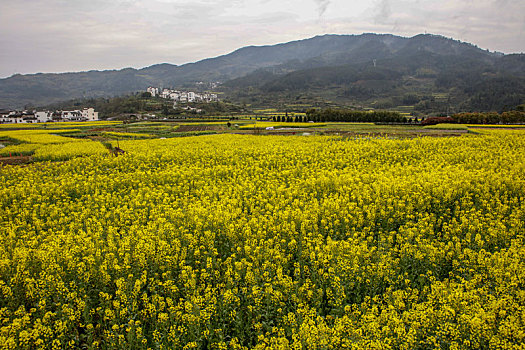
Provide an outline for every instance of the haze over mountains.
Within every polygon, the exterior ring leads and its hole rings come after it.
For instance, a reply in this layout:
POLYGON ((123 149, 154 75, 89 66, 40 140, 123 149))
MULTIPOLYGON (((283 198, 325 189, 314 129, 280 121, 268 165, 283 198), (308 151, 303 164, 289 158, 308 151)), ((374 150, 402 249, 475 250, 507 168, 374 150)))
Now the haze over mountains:
POLYGON ((184 88, 194 87, 196 82, 221 82, 225 96, 237 102, 260 104, 307 102, 321 98, 342 104, 386 108, 411 104, 422 111, 434 109, 436 103, 451 105, 456 109, 499 110, 525 103, 525 55, 493 53, 470 44, 434 35, 419 35, 407 38, 386 34, 363 34, 359 35, 326 35, 272 46, 244 47, 226 55, 179 66, 168 64, 160 64, 140 69, 129 68, 121 70, 50 74, 15 75, 0 81, 0 108, 20 108, 26 105, 39 106, 69 99, 120 95, 144 90, 149 86, 184 88))

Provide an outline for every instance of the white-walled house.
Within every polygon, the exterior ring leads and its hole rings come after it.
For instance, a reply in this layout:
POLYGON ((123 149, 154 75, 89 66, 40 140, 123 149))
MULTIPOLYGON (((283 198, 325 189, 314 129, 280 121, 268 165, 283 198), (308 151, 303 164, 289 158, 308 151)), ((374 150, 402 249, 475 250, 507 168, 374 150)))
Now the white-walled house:
POLYGON ((18 112, 12 111, 8 113, 10 114, 2 114, 0 117, 0 123, 10 123, 14 124, 23 123, 36 123, 37 121, 35 116, 33 113, 25 112, 18 112))
POLYGON ((37 111, 39 112, 35 112, 34 114, 36 118, 37 122, 42 123, 52 121, 53 112, 47 111, 37 111))
POLYGON ((78 110, 75 110, 71 111, 61 111, 61 119, 69 121, 81 121, 82 119, 82 112, 78 110))
POLYGON ((159 96, 162 98, 169 99, 173 100, 175 103, 180 102, 211 102, 219 100, 217 94, 207 93, 198 93, 191 91, 185 91, 173 90, 165 88, 162 91, 159 95, 159 90, 158 88, 148 87, 147 91, 154 96, 158 95, 159 96), (156 95, 152 94, 156 91, 156 95))
POLYGON ((5 110, 1 110, 0 113, 0 123, 8 123, 10 122, 8 116, 9 118, 9 115, 10 111, 5 110))
POLYGON ((69 121, 95 121, 99 120, 98 116, 98 112, 94 112, 94 108, 85 108, 81 110, 63 111, 61 111, 61 119, 69 121))
POLYGON ((23 123, 36 123, 38 122, 36 116, 32 113, 24 113, 22 117, 23 121, 23 123))
POLYGON ((169 89, 164 88, 161 94, 162 99, 163 98, 169 98, 170 94, 171 94, 171 90, 169 89))
POLYGON ((159 93, 159 88, 152 87, 148 87, 147 90, 151 95, 153 97, 157 96, 159 93))
POLYGON ((99 120, 98 116, 98 112, 96 112, 95 113, 94 108, 84 108, 81 113, 82 113, 82 118, 83 118, 88 121, 95 121, 99 120))
POLYGON ((99 121, 99 116, 98 112, 95 112, 94 108, 85 108, 81 110, 63 111, 35 111, 31 112, 27 111, 8 111, 0 110, 0 123, 43 123, 57 121, 99 121))
POLYGON ((22 123, 24 122, 21 114, 10 113, 8 114, 4 114, 0 115, 0 123, 22 123))

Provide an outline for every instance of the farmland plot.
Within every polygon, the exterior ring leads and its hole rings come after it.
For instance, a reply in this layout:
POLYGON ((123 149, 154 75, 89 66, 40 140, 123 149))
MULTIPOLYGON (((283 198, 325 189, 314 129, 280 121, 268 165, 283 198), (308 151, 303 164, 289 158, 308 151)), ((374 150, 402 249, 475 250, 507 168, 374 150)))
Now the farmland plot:
POLYGON ((7 166, 0 169, 0 345, 7 349, 85 348, 90 349, 269 349, 424 349, 521 348, 525 335, 525 255, 524 236, 525 206, 525 132, 489 131, 455 138, 422 138, 406 139, 216 135, 183 138, 120 141, 124 156, 93 155, 56 163, 44 162, 21 167, 7 166))

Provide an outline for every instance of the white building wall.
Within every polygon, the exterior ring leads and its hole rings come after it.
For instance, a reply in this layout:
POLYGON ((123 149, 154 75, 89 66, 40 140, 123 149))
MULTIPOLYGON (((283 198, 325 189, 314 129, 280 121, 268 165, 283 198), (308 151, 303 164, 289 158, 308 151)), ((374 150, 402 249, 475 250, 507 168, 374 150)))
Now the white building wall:
POLYGON ((9 114, 0 114, 0 123, 11 123, 11 121, 9 117, 9 114))
POLYGON ((166 99, 171 99, 175 101, 183 102, 187 102, 206 101, 204 102, 218 101, 218 95, 209 93, 198 93, 190 91, 181 91, 164 88, 161 92, 160 88, 148 87, 147 91, 151 93, 166 99))
POLYGON ((90 121, 94 121, 98 120, 98 112, 96 112, 95 113, 94 108, 84 108, 82 111, 81 115, 83 119, 90 121))
POLYGON ((9 118, 11 121, 11 123, 24 123, 24 121, 22 117, 16 117, 12 116, 9 118))
POLYGON ((41 111, 39 112, 35 112, 34 116, 38 119, 36 120, 40 123, 45 122, 52 121, 52 113, 48 111, 41 111))
POLYGON ((74 110, 72 111, 62 111, 62 116, 61 114, 62 119, 65 119, 71 121, 81 121, 82 119, 82 112, 78 110, 74 110))
POLYGON ((99 113, 95 112, 94 108, 86 108, 82 110, 64 111, 58 111, 54 112, 50 111, 34 111, 30 114, 26 112, 22 113, 15 111, 10 111, 8 114, 4 113, 0 114, 0 123, 41 123, 57 121, 79 121, 99 121, 99 113), (52 118, 55 117, 55 120, 52 118))
POLYGON ((164 98, 169 98, 169 96, 171 92, 171 90, 167 89, 163 89, 162 94, 161 92, 161 97, 164 98))
POLYGON ((158 88, 150 87, 148 87, 147 90, 151 95, 151 96, 156 97, 154 96, 158 95, 158 88))

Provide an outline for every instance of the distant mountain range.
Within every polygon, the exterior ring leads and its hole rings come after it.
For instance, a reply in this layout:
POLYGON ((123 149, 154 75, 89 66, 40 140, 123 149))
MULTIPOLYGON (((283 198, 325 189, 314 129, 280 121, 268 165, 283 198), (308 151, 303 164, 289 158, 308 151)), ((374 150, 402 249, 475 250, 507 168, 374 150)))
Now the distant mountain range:
POLYGON ((128 68, 120 70, 51 74, 16 75, 0 80, 0 108, 19 108, 26 105, 39 106, 70 99, 120 95, 144 90, 149 86, 184 88, 194 87, 196 82, 222 82, 221 89, 229 99, 251 105, 310 105, 320 100, 333 102, 339 104, 381 108, 406 108, 423 112, 447 109, 462 110, 501 110, 525 103, 525 55, 493 53, 470 44, 435 35, 419 35, 409 38, 385 34, 364 34, 360 35, 326 35, 272 46, 244 47, 229 54, 184 65, 159 64, 141 69, 128 68))

